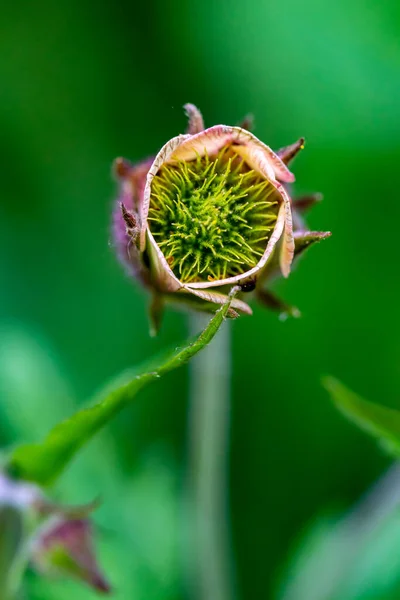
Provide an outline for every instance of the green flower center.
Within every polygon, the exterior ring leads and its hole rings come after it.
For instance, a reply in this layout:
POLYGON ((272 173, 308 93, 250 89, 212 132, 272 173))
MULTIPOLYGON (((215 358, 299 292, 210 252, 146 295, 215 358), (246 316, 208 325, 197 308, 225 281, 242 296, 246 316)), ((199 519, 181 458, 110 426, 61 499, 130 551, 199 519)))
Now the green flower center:
POLYGON ((271 184, 253 170, 230 148, 225 148, 212 160, 207 155, 188 162, 183 161, 175 165, 164 165, 153 179, 149 213, 149 226, 154 238, 176 276, 183 282, 210 281, 242 274, 256 265, 263 254, 277 217, 279 195, 271 184))

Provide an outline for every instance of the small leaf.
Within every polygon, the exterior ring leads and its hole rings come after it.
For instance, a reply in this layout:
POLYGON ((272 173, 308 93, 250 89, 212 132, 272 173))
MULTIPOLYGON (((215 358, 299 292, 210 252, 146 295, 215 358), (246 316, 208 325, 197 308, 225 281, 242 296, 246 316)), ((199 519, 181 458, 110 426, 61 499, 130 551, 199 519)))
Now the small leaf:
POLYGON ((330 394, 336 406, 343 414, 360 428, 379 440, 384 445, 386 450, 396 455, 400 455, 400 411, 379 405, 365 400, 347 388, 339 381, 332 377, 327 377, 323 379, 323 384, 325 388, 330 394))
POLYGON ((98 396, 90 406, 79 411, 70 418, 56 425, 49 433, 43 442, 18 446, 11 455, 7 467, 8 471, 13 477, 35 482, 41 485, 48 485, 58 477, 82 446, 86 443, 126 405, 132 401, 141 388, 168 372, 186 363, 213 339, 227 314, 238 287, 233 289, 226 302, 216 313, 202 333, 196 338, 187 342, 182 348, 166 353, 161 357, 123 373, 108 385, 98 396))

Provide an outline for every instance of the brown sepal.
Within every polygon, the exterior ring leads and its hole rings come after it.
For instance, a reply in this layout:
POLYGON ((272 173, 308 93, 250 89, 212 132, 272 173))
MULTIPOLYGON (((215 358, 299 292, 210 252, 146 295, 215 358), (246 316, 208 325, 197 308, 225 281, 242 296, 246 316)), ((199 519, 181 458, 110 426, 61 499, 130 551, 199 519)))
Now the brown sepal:
POLYGON ((301 150, 304 149, 305 142, 305 138, 300 138, 298 141, 277 151, 277 154, 287 166, 301 150))
POLYGON ((294 233, 295 245, 295 259, 301 254, 309 247, 314 244, 328 238, 332 235, 331 232, 311 231, 299 231, 294 233))

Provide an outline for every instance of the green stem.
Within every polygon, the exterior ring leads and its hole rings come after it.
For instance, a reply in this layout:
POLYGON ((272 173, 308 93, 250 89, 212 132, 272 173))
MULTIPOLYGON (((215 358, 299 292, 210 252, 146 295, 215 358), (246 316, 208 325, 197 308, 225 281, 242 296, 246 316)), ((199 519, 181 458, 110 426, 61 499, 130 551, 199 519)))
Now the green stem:
MULTIPOLYGON (((191 362, 190 369, 191 378, 190 387, 189 442, 190 447, 189 468, 190 504, 193 509, 190 529, 192 536, 191 552, 192 564, 190 564, 192 596, 200 600, 232 600, 234 596, 233 574, 229 528, 228 491, 228 462, 230 405, 230 373, 231 367, 230 330, 229 323, 225 322, 210 345, 191 362)), ((192 315, 191 324, 192 334, 203 328, 207 318, 202 315, 192 315)))
POLYGON ((25 542, 25 533, 24 520, 22 512, 19 508, 11 505, 4 505, 0 507, 0 600, 15 600, 21 583, 23 572, 20 568, 25 542))

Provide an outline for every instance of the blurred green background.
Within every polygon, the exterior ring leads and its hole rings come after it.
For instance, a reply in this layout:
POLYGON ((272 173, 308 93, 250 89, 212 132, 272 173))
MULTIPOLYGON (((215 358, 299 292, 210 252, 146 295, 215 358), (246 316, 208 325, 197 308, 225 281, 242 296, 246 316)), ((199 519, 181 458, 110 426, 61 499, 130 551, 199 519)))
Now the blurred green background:
MULTIPOLYGON (((400 162, 400 4, 396 1, 351 0, 272 3, 266 1, 134 2, 24 1, 2 4, 0 22, 0 146, 2 185, 0 212, 0 433, 2 446, 39 438, 56 420, 68 415, 109 377, 170 344, 180 343, 188 329, 185 315, 169 311, 159 338, 150 340, 145 316, 146 298, 117 265, 110 239, 110 215, 115 189, 109 165, 117 155, 137 160, 154 153, 169 139, 186 128, 182 105, 190 101, 200 106, 207 124, 234 124, 250 111, 256 116, 256 135, 276 149, 305 135, 307 146, 294 165, 297 193, 322 191, 325 201, 310 214, 310 228, 333 231, 333 238, 308 252, 288 281, 277 283, 276 290, 302 310, 303 319, 280 322, 275 315, 255 306, 255 316, 233 322, 233 382, 231 439, 231 508, 238 599, 283 598, 282 578, 294 577, 292 570, 284 571, 303 532, 323 513, 347 510, 386 467, 389 460, 376 449, 375 443, 344 421, 334 410, 320 383, 321 374, 332 373, 369 399, 398 406, 399 356, 399 296, 397 230, 400 214, 396 180, 400 162)), ((185 598, 179 530, 186 464, 187 372, 181 369, 152 386, 85 451, 57 486, 57 496, 68 502, 83 502, 100 493, 104 503, 98 513, 100 556, 121 600, 174 600, 185 598)), ((74 583, 48 583, 31 574, 28 579, 30 600, 89 599, 95 595, 74 583)), ((340 598, 394 598, 367 585, 367 589, 340 598)), ((324 598, 300 591, 292 598, 324 598)), ((400 577, 400 567, 393 566, 391 581, 400 577)))

